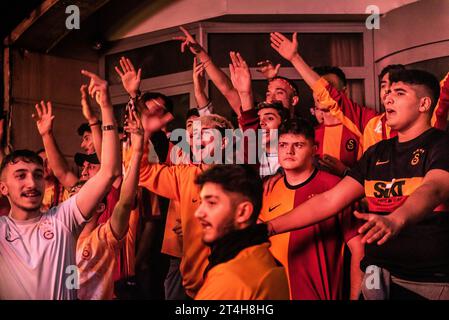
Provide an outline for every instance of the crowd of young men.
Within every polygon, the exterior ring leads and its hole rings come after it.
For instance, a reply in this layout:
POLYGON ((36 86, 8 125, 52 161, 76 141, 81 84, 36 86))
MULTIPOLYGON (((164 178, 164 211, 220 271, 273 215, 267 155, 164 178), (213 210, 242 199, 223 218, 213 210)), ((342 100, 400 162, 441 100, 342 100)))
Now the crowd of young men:
POLYGON ((316 126, 294 114, 301 94, 292 80, 276 75, 280 67, 261 62, 267 77, 266 99, 255 104, 248 64, 238 52, 230 52, 230 78, 217 67, 206 52, 182 26, 184 36, 180 37, 182 52, 187 48, 194 54, 193 81, 198 108, 190 109, 186 117, 186 128, 178 143, 170 139, 167 124, 173 120, 173 106, 169 98, 157 92, 140 92, 141 71, 123 56, 115 70, 130 97, 122 133, 115 119, 106 81, 94 73, 82 71, 91 81, 80 88, 82 112, 87 122, 78 129, 84 153, 76 153, 75 160, 81 171, 79 176, 72 170, 60 151, 52 130, 55 119, 51 102, 36 103, 35 121, 45 149, 36 152, 17 149, 4 157, 0 169, 0 191, 9 204, 2 204, 2 212, 10 212, 0 217, 0 299, 230 299, 284 300, 395 299, 449 299, 449 135, 445 132, 449 102, 449 81, 447 77, 440 82, 431 74, 421 70, 409 70, 401 65, 388 66, 380 73, 380 100, 386 111, 382 114, 353 102, 348 96, 346 76, 337 66, 310 67, 300 56, 296 32, 291 40, 279 33, 270 34, 271 47, 292 64, 313 92, 315 104, 311 109, 317 120, 316 126), (243 140, 233 135, 234 124, 214 112, 213 104, 205 93, 205 73, 225 97, 238 117, 238 124, 243 140), (90 105, 89 96, 101 107, 101 121, 90 105))

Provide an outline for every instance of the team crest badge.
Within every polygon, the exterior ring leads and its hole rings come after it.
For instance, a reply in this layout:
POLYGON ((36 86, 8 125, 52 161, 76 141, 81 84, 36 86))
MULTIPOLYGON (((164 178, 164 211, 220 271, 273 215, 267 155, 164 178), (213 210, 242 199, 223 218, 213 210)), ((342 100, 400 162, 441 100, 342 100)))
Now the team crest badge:
POLYGON ((412 160, 411 158, 410 164, 414 166, 418 164, 420 162, 421 158, 421 157, 425 152, 425 150, 420 148, 416 150, 413 153, 412 160))

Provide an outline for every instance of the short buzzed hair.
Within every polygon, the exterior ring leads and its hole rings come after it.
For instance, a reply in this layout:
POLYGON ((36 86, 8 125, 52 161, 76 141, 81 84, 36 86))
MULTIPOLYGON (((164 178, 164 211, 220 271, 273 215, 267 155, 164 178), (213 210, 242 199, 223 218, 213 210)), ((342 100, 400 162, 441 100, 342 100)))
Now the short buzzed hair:
POLYGON ((439 98, 440 92, 440 87, 439 82, 435 76, 429 72, 423 70, 413 69, 396 70, 390 73, 389 77, 391 83, 400 82, 412 85, 419 85, 424 87, 432 101, 430 109, 430 114, 433 114, 436 105, 439 98))
POLYGON ((196 177, 195 183, 201 188, 208 182, 220 185, 224 191, 239 194, 248 199, 253 205, 254 210, 253 211, 249 222, 255 224, 259 215, 262 206, 263 184, 259 174, 251 165, 239 165, 216 165, 200 174, 200 175, 196 177))
POLYGON ((43 161, 41 157, 35 152, 30 150, 24 149, 20 149, 22 150, 18 150, 14 151, 6 156, 5 157, 1 163, 0 168, 0 176, 2 175, 5 168, 10 164, 14 164, 20 161, 23 161, 27 163, 34 163, 38 165, 43 167, 43 161))

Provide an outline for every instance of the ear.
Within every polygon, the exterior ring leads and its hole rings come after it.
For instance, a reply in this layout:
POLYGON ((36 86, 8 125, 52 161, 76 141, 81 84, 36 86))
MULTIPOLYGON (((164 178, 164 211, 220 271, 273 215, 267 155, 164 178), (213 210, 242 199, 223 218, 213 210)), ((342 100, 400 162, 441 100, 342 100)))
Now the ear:
POLYGON ((249 201, 244 201, 239 204, 236 209, 235 223, 239 226, 245 226, 249 223, 254 210, 253 204, 249 201))
POLYGON ((104 203, 100 203, 97 207, 96 209, 96 213, 101 213, 105 211, 106 209, 106 205, 104 203))
POLYGON ((318 150, 318 145, 315 141, 312 148, 312 154, 313 156, 317 154, 318 150))
POLYGON ((292 106, 296 106, 298 104, 299 100, 299 96, 295 95, 297 96, 293 96, 292 99, 292 106))
POLYGON ((9 191, 8 192, 8 187, 6 185, 3 181, 0 181, 0 191, 3 196, 7 196, 9 191))
POLYGON ((424 113, 431 109, 430 108, 432 104, 432 99, 430 97, 426 96, 420 99, 419 111, 423 113, 424 113))
POLYGON ((349 97, 349 90, 348 86, 344 86, 342 89, 343 93, 344 91, 345 96, 349 97))

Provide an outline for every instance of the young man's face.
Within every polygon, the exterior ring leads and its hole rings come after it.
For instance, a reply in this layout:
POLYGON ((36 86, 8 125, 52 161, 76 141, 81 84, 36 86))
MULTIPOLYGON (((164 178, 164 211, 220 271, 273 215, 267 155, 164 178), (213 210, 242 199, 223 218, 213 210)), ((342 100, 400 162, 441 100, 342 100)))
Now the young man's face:
POLYGON ((193 129, 193 136, 192 153, 195 159, 203 159, 214 157, 215 153, 216 144, 220 144, 222 150, 225 146, 225 137, 221 135, 218 130, 207 126, 201 126, 193 129), (197 138, 199 135, 200 139, 197 138), (201 129, 201 131, 198 130, 201 129))
POLYGON ((276 132, 275 130, 281 125, 282 119, 277 110, 273 108, 263 108, 258 111, 259 120, 261 129, 265 129, 267 131, 263 137, 262 143, 269 144, 274 137, 276 132))
POLYGON ((92 164, 86 161, 85 160, 82 169, 81 176, 80 180, 85 181, 89 180, 91 178, 96 174, 97 174, 100 169, 100 164, 92 164))
POLYGON ((195 213, 195 216, 201 224, 203 229, 203 235, 202 239, 205 244, 210 244, 216 241, 235 229, 235 219, 237 206, 236 202, 238 195, 231 196, 229 192, 225 192, 219 184, 208 182, 207 181, 202 188, 200 193, 201 203, 195 213))
POLYGON ((387 73, 382 77, 380 85, 380 93, 379 93, 381 104, 385 106, 385 100, 388 93, 390 91, 391 85, 389 78, 389 73, 387 73))
POLYGON ((91 132, 85 131, 82 136, 81 149, 87 154, 91 154, 95 153, 95 150, 93 141, 92 134, 91 132))
POLYGON ((285 80, 279 79, 275 79, 269 82, 266 94, 266 99, 265 101, 270 103, 274 101, 280 101, 285 108, 290 109, 298 103, 298 98, 295 94, 293 88, 285 80))
POLYGON ((186 122, 186 129, 188 136, 187 135, 187 140, 190 146, 194 145, 193 144, 193 123, 194 121, 199 119, 199 117, 197 116, 192 116, 188 118, 186 122))
POLYGON ((313 158, 316 152, 316 145, 311 141, 301 134, 300 135, 296 134, 287 133, 279 136, 278 153, 279 163, 284 170, 298 170, 305 169, 313 163, 313 158))
POLYGON ((2 194, 8 197, 12 207, 17 207, 26 211, 37 211, 41 206, 43 198, 45 185, 44 175, 44 171, 43 167, 35 163, 20 160, 16 163, 7 165, 3 172, 1 179, 0 186, 2 194))
POLYGON ((317 107, 315 106, 312 108, 310 108, 310 111, 313 116, 315 116, 316 120, 317 120, 318 124, 322 124, 324 121, 323 111, 317 107))
POLYGON ((421 90, 418 86, 411 85, 401 82, 393 83, 392 82, 390 92, 386 96, 384 101, 386 113, 386 124, 395 130, 401 131, 406 129, 412 125, 417 120, 421 113, 419 110, 421 100, 417 93, 421 90))

